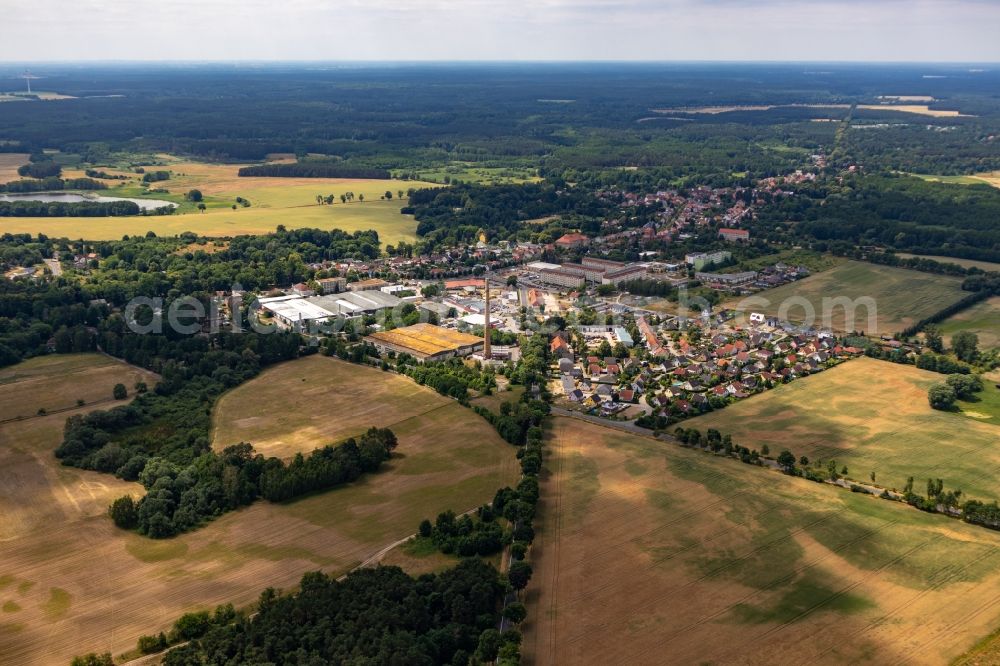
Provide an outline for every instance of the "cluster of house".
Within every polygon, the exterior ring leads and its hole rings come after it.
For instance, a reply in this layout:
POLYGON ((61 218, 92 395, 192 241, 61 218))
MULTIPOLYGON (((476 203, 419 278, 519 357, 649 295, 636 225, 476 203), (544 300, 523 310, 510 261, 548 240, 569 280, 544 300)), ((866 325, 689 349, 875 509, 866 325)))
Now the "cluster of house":
POLYGON ((623 363, 632 369, 639 361, 629 357, 621 360, 614 356, 601 357, 590 355, 582 358, 577 362, 575 354, 567 341, 568 334, 562 333, 555 336, 550 343, 550 351, 557 364, 561 389, 567 400, 590 409, 599 409, 605 415, 612 415, 627 409, 630 404, 634 404, 642 393, 622 384, 623 363))
POLYGON ((569 344, 558 336, 552 340, 551 351, 557 362, 562 392, 568 401, 607 415, 616 414, 632 403, 639 403, 644 411, 680 417, 719 407, 800 377, 819 372, 848 358, 862 354, 862 349, 845 345, 827 332, 799 332, 786 330, 758 313, 747 328, 736 328, 712 318, 702 325, 688 321, 688 335, 665 335, 674 326, 652 323, 641 315, 635 320, 646 353, 622 359, 592 356, 576 359, 569 344))

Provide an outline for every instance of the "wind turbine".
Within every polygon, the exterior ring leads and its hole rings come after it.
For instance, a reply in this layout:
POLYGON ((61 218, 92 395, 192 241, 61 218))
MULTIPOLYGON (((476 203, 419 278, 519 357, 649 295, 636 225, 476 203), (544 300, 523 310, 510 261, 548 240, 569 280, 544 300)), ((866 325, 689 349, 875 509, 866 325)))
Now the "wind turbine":
POLYGON ((37 79, 41 77, 33 75, 28 71, 26 70, 24 74, 20 78, 25 79, 27 86, 27 92, 29 95, 32 94, 30 82, 33 79, 37 79))

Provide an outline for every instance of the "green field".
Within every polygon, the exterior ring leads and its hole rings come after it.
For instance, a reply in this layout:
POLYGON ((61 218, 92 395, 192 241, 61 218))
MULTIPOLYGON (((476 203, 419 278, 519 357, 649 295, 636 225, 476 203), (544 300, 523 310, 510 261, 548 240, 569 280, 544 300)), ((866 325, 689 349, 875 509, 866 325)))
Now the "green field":
POLYGON ((812 325, 843 331, 859 330, 871 335, 896 333, 960 300, 967 294, 961 290, 961 278, 936 275, 909 270, 854 261, 848 261, 831 269, 779 287, 761 292, 737 302, 731 302, 726 305, 743 312, 754 311, 785 318, 797 324, 807 320, 805 303, 809 304, 814 314, 812 325), (860 304, 862 299, 873 299, 876 315, 874 322, 870 321, 868 309, 863 306, 857 307, 853 318, 848 317, 845 308, 832 300, 840 297, 860 304))
POLYGON ((974 176, 960 175, 940 175, 918 174, 909 174, 926 181, 953 184, 969 185, 984 184, 985 181, 974 176))
MULTIPOLYGON (((108 181, 110 189, 100 193, 107 196, 142 197, 169 200, 182 205, 174 215, 92 218, 4 218, 4 230, 13 233, 44 233, 50 236, 101 240, 118 239, 125 235, 145 234, 149 230, 163 237, 190 231, 202 236, 219 237, 273 232, 279 224, 289 228, 308 227, 349 231, 375 229, 383 242, 389 244, 415 240, 416 221, 399 211, 405 204, 405 193, 409 188, 435 187, 435 184, 415 181, 306 178, 242 178, 236 175, 239 166, 180 161, 169 156, 160 156, 162 164, 149 167, 148 171, 169 170, 171 179, 151 184, 154 189, 166 189, 168 193, 144 191, 139 182, 139 176, 125 171, 102 167, 106 172, 130 175, 130 181, 108 181), (205 196, 206 211, 200 213, 193 204, 184 200, 184 194, 196 188, 205 196), (317 205, 316 196, 331 194, 338 196, 333 205, 317 205), (250 200, 252 206, 232 208, 237 196, 250 200), (357 196, 353 202, 341 203, 339 195, 352 192, 357 196), (387 190, 392 192, 392 200, 381 200, 387 190), (404 201, 397 198, 400 190, 404 191, 404 201), (361 202, 357 197, 363 194, 366 201, 361 202)), ((84 171, 66 171, 66 177, 81 177, 84 171)))
POLYGON ((989 262, 976 260, 935 255, 917 255, 906 253, 896 253, 899 258, 919 258, 928 259, 942 263, 951 263, 966 268, 979 268, 985 271, 990 272, 1000 271, 1000 263, 989 262))
POLYGON ((1000 187, 1000 172, 994 171, 992 172, 986 172, 971 176, 967 175, 947 176, 923 174, 909 174, 927 181, 936 182, 967 185, 986 184, 992 185, 996 187, 1000 187))
POLYGON ((735 272, 743 270, 760 270, 778 263, 784 263, 791 266, 804 266, 812 272, 819 272, 831 269, 843 263, 844 259, 830 255, 803 249, 789 249, 740 262, 736 267, 724 269, 724 272, 735 272))
POLYGON ((957 405, 962 413, 981 422, 1000 426, 1000 389, 994 381, 984 380, 984 389, 973 396, 972 400, 958 400, 957 405))
POLYGON ((415 169, 416 177, 421 180, 437 183, 453 182, 458 181, 470 183, 489 184, 517 184, 535 181, 539 180, 536 169, 527 167, 488 167, 478 166, 474 163, 452 163, 447 166, 423 169, 415 169))
POLYGON ((529 617, 523 626, 525 665, 637 663, 774 665, 779 664, 944 664, 966 651, 1000 625, 1000 533, 882 500, 799 479, 573 419, 557 418, 552 429, 532 564, 535 573, 528 590, 529 617))
MULTIPOLYGON (((877 484, 901 490, 908 476, 913 476, 918 492, 930 477, 944 479, 946 489, 961 489, 970 497, 988 500, 1000 499, 1000 426, 989 419, 976 418, 968 413, 935 411, 929 407, 926 396, 929 385, 942 381, 945 376, 907 366, 862 357, 808 378, 804 378, 726 407, 722 410, 684 422, 686 427, 714 428, 733 437, 734 442, 759 450, 766 443, 774 456, 787 447, 797 456, 807 456, 812 462, 836 460, 839 467, 847 465, 850 478, 866 482, 875 471, 877 484)), ((976 411, 975 402, 961 405, 969 411, 976 411)))
POLYGON ((979 337, 979 350, 987 350, 1000 347, 1000 297, 992 297, 954 315, 939 324, 946 345, 950 345, 951 337, 961 331, 968 331, 974 333, 979 337))

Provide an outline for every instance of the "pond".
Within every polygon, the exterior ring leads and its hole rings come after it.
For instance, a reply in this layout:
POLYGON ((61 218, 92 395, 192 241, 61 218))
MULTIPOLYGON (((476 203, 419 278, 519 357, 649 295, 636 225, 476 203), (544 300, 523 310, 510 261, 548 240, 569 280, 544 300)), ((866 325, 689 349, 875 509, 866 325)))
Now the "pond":
POLYGON ((34 201, 48 203, 76 203, 89 201, 103 203, 109 203, 119 201, 128 201, 136 203, 142 210, 152 210, 166 206, 177 207, 175 203, 163 200, 96 196, 85 195, 63 192, 47 192, 43 193, 22 193, 0 194, 0 201, 34 201))

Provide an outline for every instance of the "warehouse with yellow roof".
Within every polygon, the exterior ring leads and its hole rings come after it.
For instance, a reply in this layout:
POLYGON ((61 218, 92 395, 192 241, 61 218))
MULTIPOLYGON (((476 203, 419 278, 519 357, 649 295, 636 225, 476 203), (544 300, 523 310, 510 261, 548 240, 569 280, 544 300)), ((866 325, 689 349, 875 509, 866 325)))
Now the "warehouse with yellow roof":
POLYGON ((421 362, 432 361, 439 361, 454 357, 464 357, 483 350, 484 338, 427 323, 419 323, 414 325, 376 333, 366 336, 365 340, 376 347, 382 353, 393 351, 398 354, 405 353, 409 354, 421 362))

